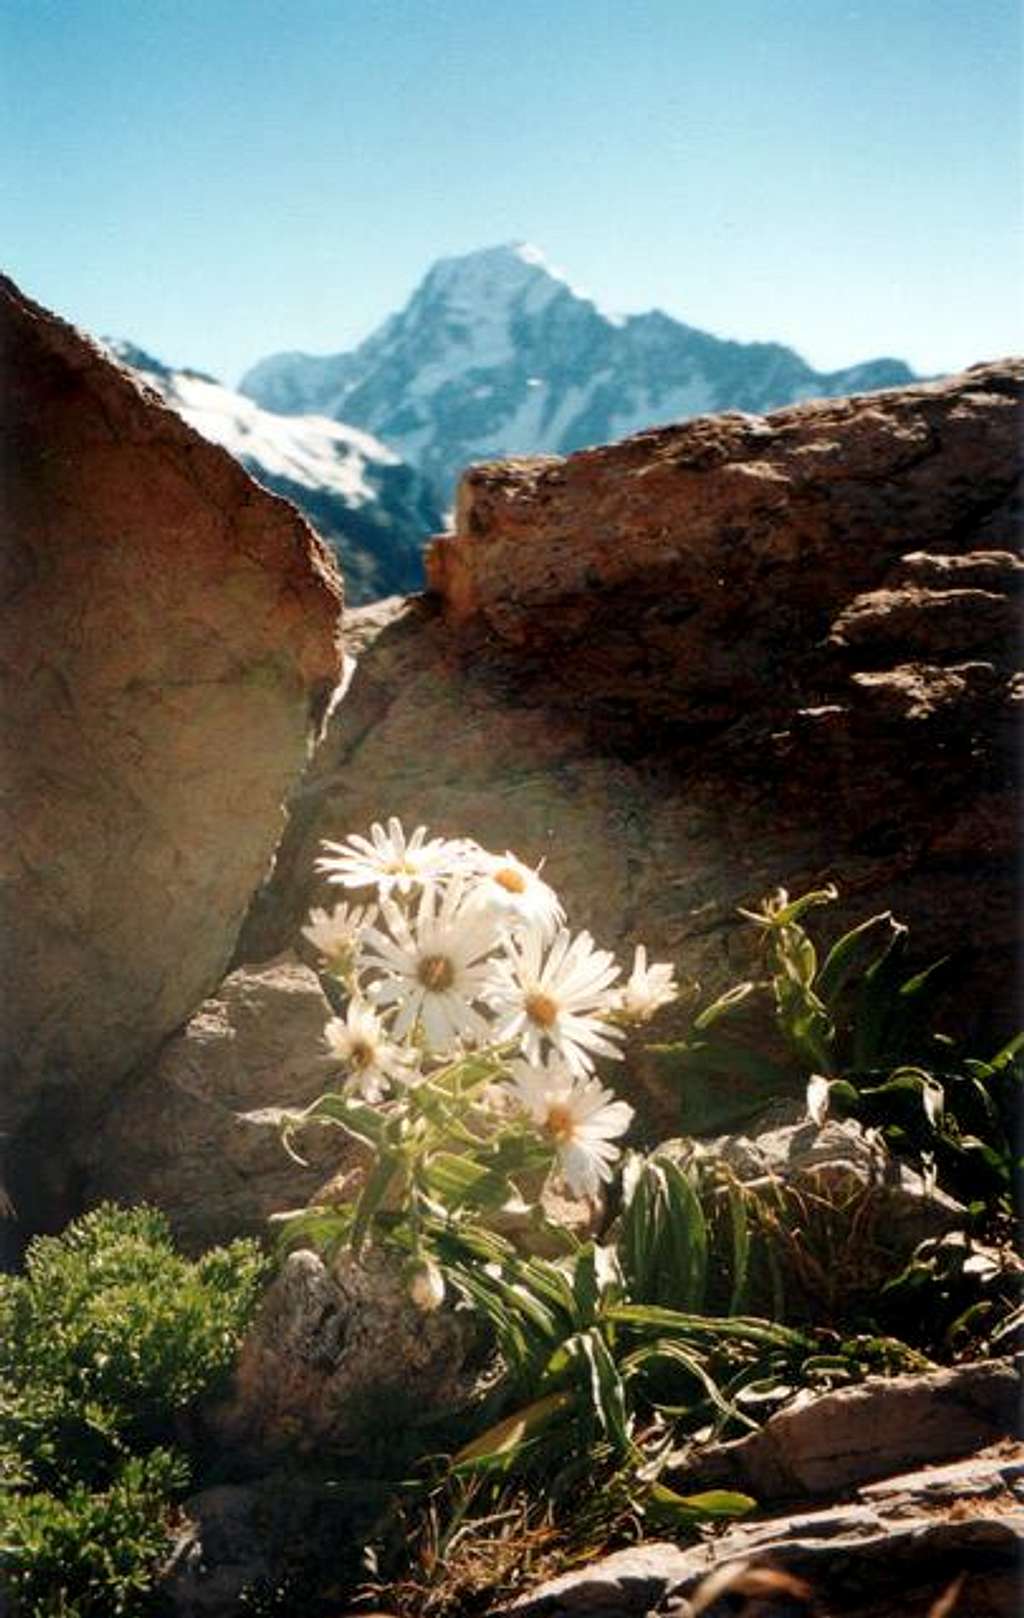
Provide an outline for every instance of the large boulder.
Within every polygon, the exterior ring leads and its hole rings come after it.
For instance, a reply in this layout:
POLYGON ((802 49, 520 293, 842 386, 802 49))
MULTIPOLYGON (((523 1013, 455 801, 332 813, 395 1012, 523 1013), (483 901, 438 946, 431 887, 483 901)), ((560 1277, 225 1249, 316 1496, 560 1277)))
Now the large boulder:
MULTIPOLYGON (((266 874, 282 828, 282 802, 300 771, 340 670, 340 582, 326 550, 290 505, 258 488, 225 451, 211 446, 85 338, 2 280, 0 284, 0 461, 4 537, 0 645, 3 674, 3 1047, 0 1077, 0 1130, 17 1131, 29 1121, 46 1150, 52 1150, 57 1113, 65 1130, 87 1123, 112 1088, 187 1017, 224 974, 251 894, 266 874)), ((68 1210, 37 1207, 31 1154, 14 1151, 14 1195, 29 1223, 48 1223, 68 1210)))
POLYGON ((910 925, 915 960, 958 957, 956 1031, 993 1039, 1013 1025, 1019 907, 1015 749, 1024 682, 1017 671, 1019 410, 1024 364, 1006 361, 936 384, 788 408, 763 418, 732 414, 690 422, 561 459, 510 461, 472 469, 462 483, 456 532, 433 550, 431 597, 364 608, 346 620, 347 644, 359 659, 354 681, 296 798, 273 880, 253 906, 239 956, 256 960, 285 947, 317 893, 312 871, 318 844, 390 814, 538 861, 565 899, 572 922, 616 948, 642 937, 712 994, 752 970, 757 939, 735 912, 781 884, 796 892, 834 880, 842 902, 815 919, 827 934, 889 907, 910 925))

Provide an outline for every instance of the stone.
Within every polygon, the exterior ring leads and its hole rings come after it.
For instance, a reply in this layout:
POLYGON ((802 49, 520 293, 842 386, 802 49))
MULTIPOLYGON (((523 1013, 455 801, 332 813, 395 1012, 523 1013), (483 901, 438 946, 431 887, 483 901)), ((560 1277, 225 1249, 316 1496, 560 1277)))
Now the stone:
POLYGON ((210 445, 82 336, 3 280, 0 284, 0 377, 4 544, 0 652, 4 675, 0 738, 5 790, 3 836, 4 1028, 0 1130, 35 1129, 36 1150, 15 1151, 11 1194, 30 1228, 62 1222, 74 1195, 57 1171, 37 1175, 41 1159, 54 1156, 55 1133, 86 1129, 115 1086, 181 1025, 224 975, 250 896, 267 873, 282 826, 283 800, 302 768, 340 672, 340 582, 326 550, 290 505, 260 489, 226 453, 210 445))
POLYGON ((267 1553, 265 1525, 260 1522, 260 1491, 247 1484, 223 1484, 202 1491, 183 1502, 180 1523, 172 1550, 161 1572, 158 1586, 161 1609, 179 1618, 219 1618, 238 1609, 239 1598, 271 1580, 273 1569, 267 1553))
MULTIPOLYGON (((389 815, 540 861, 577 927, 626 957, 639 940, 707 999, 758 969, 757 936, 735 914, 781 885, 794 894, 835 881, 841 901, 811 918, 821 942, 886 908, 911 926, 908 972, 953 952, 958 967, 937 1025, 988 1052, 1016 1031, 1020 804, 1016 762, 1023 688, 1009 626, 1018 600, 1019 403, 1024 364, 1005 361, 935 384, 792 407, 762 418, 727 414, 657 430, 563 459, 509 461, 471 469, 463 482, 455 534, 438 542, 431 563, 433 595, 363 608, 345 620, 356 673, 291 807, 274 874, 255 901, 239 944, 239 959, 260 960, 288 946, 310 905, 330 902, 312 871, 321 838, 339 839, 389 815)), ((652 1138, 679 1130, 675 1096, 649 1073, 638 1041, 625 1076, 652 1138)), ((687 1021, 669 1010, 646 1032, 664 1041, 687 1021)))
POLYGON ((803 1392, 756 1431, 729 1443, 696 1449, 665 1476, 683 1494, 721 1486, 754 1495, 761 1504, 817 1496, 837 1497, 856 1487, 905 1471, 908 1466, 950 1461, 1016 1434, 1022 1395, 1020 1368, 1011 1359, 1003 1359, 886 1378, 875 1378, 825 1394, 803 1392))
POLYGON ((908 1164, 895 1160, 882 1140, 853 1119, 828 1118, 820 1127, 810 1120, 800 1105, 780 1103, 761 1116, 756 1133, 728 1135, 696 1143, 686 1140, 663 1142, 658 1151, 676 1159, 694 1156, 724 1163, 749 1189, 773 1192, 780 1186, 798 1195, 819 1199, 837 1208, 860 1206, 870 1197, 876 1217, 885 1226, 888 1252, 908 1255, 920 1242, 962 1227, 967 1217, 964 1207, 938 1187, 926 1185, 923 1177, 908 1164))
POLYGON ((823 1610, 832 1618, 877 1618, 898 1612, 902 1618, 929 1618, 944 1594, 956 1590, 956 1618, 1016 1618, 1024 1534, 1024 1446, 1013 1444, 982 1452, 954 1466, 917 1471, 907 1478, 895 1477, 857 1493, 851 1500, 826 1507, 744 1522, 688 1548, 654 1540, 635 1551, 622 1552, 547 1582, 502 1610, 519 1618, 583 1618, 599 1613, 605 1618, 645 1618, 654 1610, 670 1618, 718 1618, 738 1609, 732 1604, 705 1604, 727 1581, 715 1576, 726 1570, 765 1569, 783 1573, 809 1587, 821 1607, 765 1606, 739 1609, 774 1618, 823 1610))
POLYGON ((240 1353, 232 1394, 213 1419, 220 1441, 241 1454, 316 1453, 324 1447, 358 1448, 360 1442, 377 1445, 389 1433, 405 1437, 417 1421, 460 1404, 473 1387, 468 1362, 476 1337, 468 1315, 448 1303, 427 1313, 413 1306, 396 1260, 376 1249, 358 1259, 344 1250, 330 1267, 315 1253, 302 1249, 289 1256, 269 1288, 240 1353))
POLYGON ((366 1150, 338 1127, 308 1126, 295 1143, 304 1165, 285 1152, 275 1120, 281 1109, 303 1109, 342 1080, 323 1043, 323 1030, 332 1012, 315 972, 293 957, 284 957, 259 969, 237 969, 163 1047, 152 1068, 121 1088, 88 1145, 83 1196, 88 1205, 108 1197, 125 1203, 150 1202, 166 1212, 178 1243, 194 1253, 239 1235, 267 1236, 269 1216, 305 1205, 329 1176, 356 1170, 366 1161, 366 1150))

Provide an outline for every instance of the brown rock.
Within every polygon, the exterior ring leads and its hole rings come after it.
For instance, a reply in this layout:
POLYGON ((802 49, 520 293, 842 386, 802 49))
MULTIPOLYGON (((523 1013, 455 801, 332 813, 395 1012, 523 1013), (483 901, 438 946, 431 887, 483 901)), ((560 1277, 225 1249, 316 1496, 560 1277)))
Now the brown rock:
MULTIPOLYGON (((575 925, 621 951, 640 938, 711 996, 755 967, 754 937, 735 914, 781 884, 794 893, 835 880, 843 902, 814 919, 824 938, 885 908, 911 924, 912 968, 953 952, 959 968, 947 1031, 987 1041, 1015 1031, 1019 800, 1015 764, 1021 684, 1005 631, 1021 572, 1009 548, 1016 538, 1018 400, 1024 366, 1008 361, 939 384, 786 409, 763 419, 726 415, 664 429, 568 458, 510 462, 471 470, 463 483, 458 531, 434 551, 435 600, 383 603, 350 616, 347 631, 358 671, 293 806, 273 880, 251 912, 239 954, 254 960, 285 947, 317 893, 311 871, 318 844, 391 814, 546 864, 575 925), (848 609, 874 595, 878 635, 846 645, 828 637, 848 609), (884 592, 900 599, 900 635, 885 632, 884 592), (929 651, 907 660, 903 639, 929 651), (912 618, 913 587, 927 604, 912 618)), ((667 1133, 675 1120, 671 1096, 654 1122, 667 1133)), ((674 1024, 667 1015, 650 1032, 663 1039, 674 1024)))
POLYGON ((323 1043, 323 1029, 332 1013, 314 971, 287 957, 258 970, 237 970, 164 1047, 152 1070, 119 1091, 91 1147, 92 1168, 85 1182, 85 1200, 91 1204, 105 1197, 128 1203, 147 1201, 163 1208, 181 1245, 194 1252, 241 1234, 266 1235, 270 1215, 303 1206, 328 1176, 363 1163, 367 1154, 337 1127, 307 1127, 297 1144, 308 1166, 297 1163, 283 1149, 274 1117, 279 1108, 304 1108, 339 1079, 323 1043))
MULTIPOLYGON (((0 1128, 15 1129, 38 1104, 52 1148, 52 1108, 87 1119, 114 1084, 190 1014, 223 974, 251 893, 265 875, 281 828, 281 802, 305 761, 311 732, 339 675, 339 582, 325 550, 290 506, 258 488, 226 453, 208 444, 83 337, 2 281, 0 287, 4 574, 0 651, 5 675, 0 749, 4 778, 4 1044, 0 1128)), ((29 1219, 34 1186, 23 1182, 16 1199, 29 1219)))
POLYGON ((691 1462, 684 1460, 671 1480, 684 1494, 711 1487, 729 1487, 753 1494, 762 1504, 810 1496, 838 1497, 861 1485, 905 1471, 907 1467, 950 1461, 1016 1434, 1021 1406, 1020 1368, 1006 1359, 884 1379, 876 1378, 826 1394, 802 1394, 757 1431, 735 1441, 694 1452, 691 1462))
POLYGON ((403 1435, 418 1418, 455 1406, 471 1391, 465 1364, 475 1335, 467 1316, 446 1305, 427 1313, 413 1306, 395 1260, 376 1249, 359 1260, 342 1251, 331 1270, 313 1251, 292 1252, 270 1287, 240 1354, 232 1398, 214 1419, 222 1441, 248 1454, 317 1450, 324 1445, 352 1449, 362 1443, 377 1445, 386 1434, 403 1435))

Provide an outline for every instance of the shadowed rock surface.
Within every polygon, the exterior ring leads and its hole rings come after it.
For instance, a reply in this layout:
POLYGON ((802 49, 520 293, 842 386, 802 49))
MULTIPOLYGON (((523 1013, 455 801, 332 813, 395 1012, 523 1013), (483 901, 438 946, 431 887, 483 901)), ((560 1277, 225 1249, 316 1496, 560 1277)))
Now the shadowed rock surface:
POLYGON ((259 896, 242 937, 240 959, 266 958, 287 944, 317 891, 311 871, 318 844, 390 814, 540 860, 574 923, 618 949, 641 937, 711 994, 749 972, 754 941, 734 911, 783 883, 793 892, 835 880, 843 903, 821 916, 826 934, 888 907, 910 924, 915 960, 955 954, 957 1031, 989 1038, 1012 1029, 1019 905, 1015 750, 1024 682, 1017 670, 1020 397, 1024 363, 981 366, 947 382, 789 408, 765 417, 713 416, 572 456, 478 466, 463 478, 456 535, 437 541, 431 561, 434 596, 367 607, 348 618, 348 647, 360 657, 355 678, 297 795, 273 883, 259 896))
POLYGON ((107 1197, 125 1203, 152 1202, 166 1211, 178 1242, 194 1252, 243 1234, 266 1238, 269 1215, 302 1206, 332 1176, 363 1161, 366 1155, 341 1129, 307 1127, 297 1143, 306 1167, 284 1151, 273 1116, 284 1106, 302 1109, 340 1081, 337 1062, 332 1062, 322 1038, 331 1010, 314 972, 291 957, 259 969, 235 971, 164 1046, 152 1070, 114 1098, 98 1131, 86 1146, 85 1199, 90 1205, 107 1197))
MULTIPOLYGON (((0 647, 4 678, 0 744, 4 781, 3 880, 4 992, 0 1129, 38 1128, 41 1147, 52 1148, 54 1108, 66 1131, 87 1122, 112 1087, 187 1017, 224 974, 250 895, 265 874, 282 826, 282 802, 299 771, 340 669, 340 583, 326 551, 303 520, 284 502, 258 488, 227 454, 209 445, 77 333, 4 282, 0 283, 0 454, 4 536, 0 647)), ((14 1197, 28 1226, 62 1221, 59 1188, 37 1181, 28 1149, 15 1153, 14 1197)))

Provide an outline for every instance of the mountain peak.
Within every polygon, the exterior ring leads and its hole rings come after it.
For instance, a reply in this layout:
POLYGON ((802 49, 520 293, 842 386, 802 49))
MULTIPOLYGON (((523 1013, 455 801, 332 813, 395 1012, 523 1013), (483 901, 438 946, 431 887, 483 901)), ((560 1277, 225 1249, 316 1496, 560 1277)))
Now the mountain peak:
POLYGON ((907 368, 883 360, 825 375, 817 374, 793 351, 779 344, 744 344, 722 340, 657 311, 625 317, 610 314, 570 282, 535 245, 518 239, 437 260, 405 306, 352 352, 316 360, 273 356, 247 373, 242 390, 271 410, 323 412, 359 424, 396 449, 448 493, 465 464, 509 454, 561 453, 697 414, 728 408, 756 412, 801 399, 906 382, 907 368))
POLYGON ((561 290, 572 290, 563 274, 551 266, 540 249, 528 242, 510 242, 436 260, 422 283, 423 292, 430 297, 440 296, 448 303, 474 310, 483 304, 506 303, 528 292, 553 296, 561 290))

